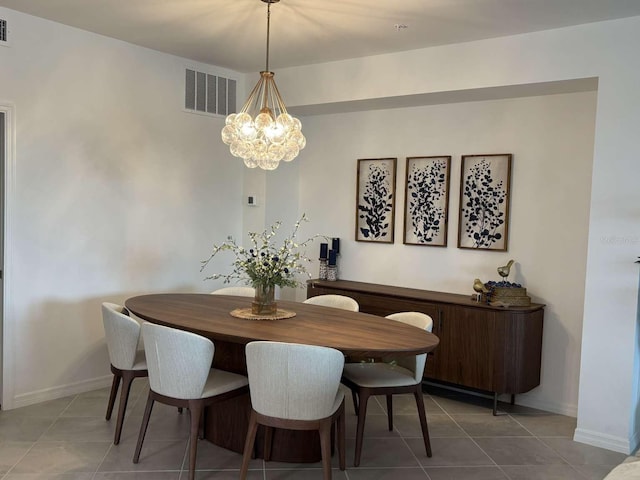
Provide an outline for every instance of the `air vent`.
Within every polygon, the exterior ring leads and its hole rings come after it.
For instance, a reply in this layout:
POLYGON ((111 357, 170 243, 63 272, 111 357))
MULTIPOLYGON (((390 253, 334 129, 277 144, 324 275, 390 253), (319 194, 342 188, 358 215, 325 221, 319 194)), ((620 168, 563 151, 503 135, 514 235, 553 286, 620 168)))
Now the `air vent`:
POLYGON ((0 19, 0 43, 5 44, 9 43, 8 42, 8 36, 7 21, 3 19, 0 19))
POLYGON ((186 69, 185 80, 185 109, 191 112, 225 116, 236 111, 236 82, 235 80, 200 72, 190 69, 186 69))

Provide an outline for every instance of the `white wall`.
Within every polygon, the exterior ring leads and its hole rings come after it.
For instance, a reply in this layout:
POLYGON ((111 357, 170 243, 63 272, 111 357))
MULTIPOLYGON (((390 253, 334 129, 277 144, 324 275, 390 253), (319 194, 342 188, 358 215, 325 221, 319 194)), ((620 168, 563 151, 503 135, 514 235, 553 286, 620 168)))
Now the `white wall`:
POLYGON ((301 207, 312 219, 310 229, 335 232, 341 239, 340 276, 345 279, 472 295, 472 279, 499 280, 496 268, 512 258, 516 260, 510 279, 524 284, 534 301, 546 304, 541 385, 529 393, 518 397, 518 403, 576 416, 578 399, 578 380, 586 258, 596 92, 581 93, 319 116, 305 118, 304 127, 308 137, 309 150, 299 163, 301 207), (461 155, 476 153, 513 153, 508 253, 457 249, 458 215, 461 155), (402 245, 406 156, 452 155, 447 248, 402 245), (397 157, 395 244, 358 243, 354 239, 356 168, 358 158, 397 157))
MULTIPOLYGON (((9 21, 13 39, 11 48, 0 48, 0 103, 14 105, 16 133, 14 184, 9 237, 12 258, 5 279, 13 292, 6 300, 4 351, 5 368, 3 408, 19 406, 103 385, 110 374, 99 305, 103 300, 121 302, 135 294, 168 291, 211 291, 215 285, 201 281, 200 261, 208 256, 212 243, 242 232, 242 199, 243 166, 233 160, 218 137, 224 119, 184 113, 184 60, 1 8, 0 15, 9 21)), ((218 71, 230 77, 234 72, 218 71)))
MULTIPOLYGON (((640 65, 637 60, 637 46, 640 42, 640 17, 467 43, 288 69, 278 71, 278 87, 286 96, 289 107, 339 109, 344 102, 405 96, 529 84, 595 77, 599 78, 590 209, 579 215, 589 215, 588 247, 585 284, 581 367, 570 374, 580 376, 578 403, 578 426, 575 439, 625 452, 635 449, 639 442, 637 366, 638 266, 633 263, 637 256, 640 224, 637 206, 640 202, 637 153, 640 149, 640 138, 636 132, 640 121, 640 65)), ((565 295, 576 295, 575 290, 565 289, 565 295)), ((374 153, 379 156, 384 152, 379 147, 374 153)))

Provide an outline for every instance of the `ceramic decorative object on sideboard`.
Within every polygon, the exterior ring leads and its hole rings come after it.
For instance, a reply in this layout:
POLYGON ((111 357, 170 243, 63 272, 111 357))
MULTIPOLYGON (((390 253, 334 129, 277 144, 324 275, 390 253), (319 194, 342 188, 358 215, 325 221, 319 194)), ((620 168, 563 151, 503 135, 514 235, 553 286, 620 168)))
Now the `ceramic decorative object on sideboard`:
POLYGON ((504 307, 527 306, 531 305, 531 298, 527 295, 526 290, 521 284, 508 281, 507 279, 511 271, 511 268, 514 263, 514 259, 510 259, 506 265, 497 267, 497 271, 502 280, 483 282, 479 278, 474 279, 473 288, 476 293, 473 298, 478 302, 482 302, 495 307, 504 307))

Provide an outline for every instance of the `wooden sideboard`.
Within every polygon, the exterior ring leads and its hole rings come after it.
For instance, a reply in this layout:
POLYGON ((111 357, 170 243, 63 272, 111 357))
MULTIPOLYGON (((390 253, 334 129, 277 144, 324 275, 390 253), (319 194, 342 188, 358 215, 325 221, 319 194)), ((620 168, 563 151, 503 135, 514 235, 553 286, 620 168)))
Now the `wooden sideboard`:
POLYGON ((361 312, 383 316, 400 311, 418 311, 430 315, 434 321, 433 330, 441 342, 428 359, 424 376, 427 380, 456 385, 492 393, 494 398, 494 414, 496 414, 498 394, 511 394, 512 403, 515 394, 526 392, 540 384, 541 355, 544 305, 536 303, 526 307, 494 307, 474 301, 471 296, 343 280, 334 281, 308 280, 307 285, 307 298, 324 294, 338 294, 352 297, 358 302, 361 312))

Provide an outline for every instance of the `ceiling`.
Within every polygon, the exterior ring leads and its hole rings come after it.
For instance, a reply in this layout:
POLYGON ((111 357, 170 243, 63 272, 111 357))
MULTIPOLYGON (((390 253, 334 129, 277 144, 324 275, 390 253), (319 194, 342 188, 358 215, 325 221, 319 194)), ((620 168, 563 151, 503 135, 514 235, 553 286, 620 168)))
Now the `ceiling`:
MULTIPOLYGON (((640 0, 316 0, 283 0, 271 6, 270 69, 275 70, 282 68, 503 36, 640 15, 640 0)), ((266 20, 267 3, 256 0, 0 0, 1 6, 164 52, 242 72, 255 72, 265 68, 266 20)))

